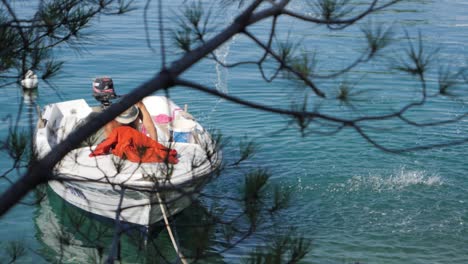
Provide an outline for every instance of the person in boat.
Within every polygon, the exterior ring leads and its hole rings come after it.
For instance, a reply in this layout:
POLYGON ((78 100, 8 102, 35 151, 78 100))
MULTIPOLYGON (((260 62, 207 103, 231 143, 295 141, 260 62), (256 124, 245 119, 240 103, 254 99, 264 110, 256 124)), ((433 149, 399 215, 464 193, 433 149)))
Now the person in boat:
POLYGON ((153 122, 152 118, 144 104, 140 101, 135 105, 125 111, 120 115, 110 122, 104 127, 104 133, 107 138, 114 129, 120 126, 125 125, 129 125, 147 135, 154 140, 158 141, 157 131, 153 122))
MULTIPOLYGON (((122 125, 130 125, 148 135, 154 140, 158 141, 158 135, 151 117, 149 113, 144 104, 141 101, 136 104, 137 109, 130 108, 121 115, 114 120, 108 123, 104 128, 104 134, 107 138, 113 130, 113 129, 122 125), (134 117, 135 111, 138 111, 138 122, 132 119, 134 117), (134 112, 127 112, 131 110, 134 112)), ((95 99, 101 102, 103 109, 111 105, 111 100, 119 97, 117 95, 115 92, 114 86, 112 78, 105 76, 102 77, 96 77, 93 81, 92 88, 93 86, 93 95, 95 99)))
POLYGON ((134 105, 122 113, 105 127, 106 139, 95 147, 89 156, 92 157, 109 154, 111 153, 124 159, 139 163, 148 162, 162 162, 174 164, 178 163, 177 151, 166 147, 158 142, 156 130, 149 114, 143 103, 137 103, 138 107, 134 105), (138 130, 140 123, 139 117, 141 112, 141 124, 147 129, 149 136, 142 133, 138 130))

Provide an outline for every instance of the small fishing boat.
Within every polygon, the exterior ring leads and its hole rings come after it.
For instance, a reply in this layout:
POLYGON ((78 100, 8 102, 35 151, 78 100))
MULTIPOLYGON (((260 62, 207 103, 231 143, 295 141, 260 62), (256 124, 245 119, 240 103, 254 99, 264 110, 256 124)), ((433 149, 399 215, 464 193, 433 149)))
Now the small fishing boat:
MULTIPOLYGON (((148 227, 163 219, 163 214, 174 215, 190 205, 204 185, 220 166, 221 154, 209 132, 200 125, 186 110, 181 108, 168 98, 163 96, 148 96, 142 101, 153 119, 158 135, 158 142, 171 149, 175 149, 178 154, 178 164, 171 164, 163 162, 143 163, 132 162, 112 154, 90 157, 90 154, 104 138, 102 129, 64 157, 55 168, 55 175, 59 178, 48 182, 50 188, 67 202, 90 213, 122 222, 148 227)), ((46 105, 42 110, 34 140, 39 157, 43 157, 62 141, 75 129, 94 116, 109 104, 106 97, 103 105, 91 107, 84 99, 67 101, 46 105)))

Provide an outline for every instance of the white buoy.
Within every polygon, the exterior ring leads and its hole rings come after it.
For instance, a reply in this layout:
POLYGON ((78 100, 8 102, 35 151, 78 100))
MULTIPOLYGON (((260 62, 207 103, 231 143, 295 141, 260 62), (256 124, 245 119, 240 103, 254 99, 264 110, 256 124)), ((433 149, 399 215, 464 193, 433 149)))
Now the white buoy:
POLYGON ((23 80, 21 80, 21 85, 26 89, 34 89, 38 87, 38 80, 36 75, 32 70, 28 70, 26 74, 25 75, 23 80))

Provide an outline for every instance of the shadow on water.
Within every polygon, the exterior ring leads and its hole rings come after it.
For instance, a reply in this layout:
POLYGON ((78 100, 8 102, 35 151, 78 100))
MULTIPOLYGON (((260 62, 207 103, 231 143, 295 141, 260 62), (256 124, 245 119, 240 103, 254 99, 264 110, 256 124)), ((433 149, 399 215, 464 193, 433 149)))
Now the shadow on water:
MULTIPOLYGON (((99 218, 67 203, 57 195, 48 187, 44 188, 46 195, 37 209, 34 218, 36 237, 40 243, 38 252, 47 262, 56 263, 102 263, 107 261, 115 232, 113 221, 99 218)), ((213 263, 224 263, 222 257, 213 251, 213 225, 209 225, 209 216, 205 208, 199 204, 195 203, 172 219, 173 227, 180 247, 184 255, 190 262, 213 263)), ((142 232, 142 228, 126 228, 120 239, 120 263, 179 263, 178 258, 165 227, 162 222, 152 226, 148 232, 142 232)))

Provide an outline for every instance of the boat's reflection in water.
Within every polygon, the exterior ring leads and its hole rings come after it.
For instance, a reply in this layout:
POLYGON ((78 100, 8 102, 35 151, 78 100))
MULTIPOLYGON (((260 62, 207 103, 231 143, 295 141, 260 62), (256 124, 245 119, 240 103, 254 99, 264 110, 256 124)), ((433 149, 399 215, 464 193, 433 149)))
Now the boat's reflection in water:
MULTIPOLYGON (((47 187, 45 196, 35 214, 36 236, 41 245, 39 253, 48 261, 54 263, 104 263, 108 258, 115 233, 115 225, 111 222, 100 219, 66 203, 47 187)), ((204 263, 223 263, 222 258, 210 249, 216 247, 210 241, 214 241, 213 234, 209 219, 205 209, 199 205, 193 205, 175 217, 175 229, 180 247, 185 256, 194 261, 198 260, 204 263)), ((152 227, 149 233, 143 232, 137 228, 128 228, 120 237, 118 250, 120 263, 172 263, 177 262, 177 257, 166 230, 161 224, 152 227)))

